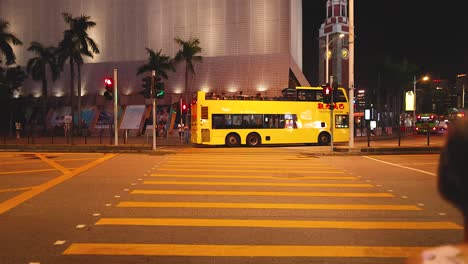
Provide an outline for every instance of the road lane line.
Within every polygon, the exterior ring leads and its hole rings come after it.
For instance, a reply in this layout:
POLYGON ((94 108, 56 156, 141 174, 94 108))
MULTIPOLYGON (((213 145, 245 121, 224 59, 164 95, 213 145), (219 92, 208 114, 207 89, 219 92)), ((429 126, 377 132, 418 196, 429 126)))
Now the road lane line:
POLYGON ((284 220, 256 220, 234 219, 205 219, 183 218, 101 218, 94 225, 119 225, 142 226, 177 226, 200 227, 245 227, 268 228, 303 228, 316 229, 320 228, 335 229, 386 229, 409 230, 433 230, 437 229, 444 230, 462 230, 464 227, 451 222, 398 222, 394 221, 390 222, 333 221, 306 221, 284 220))
POLYGON ((200 202, 133 202, 126 201, 118 203, 117 207, 128 207, 161 208, 231 208, 254 209, 287 209, 310 210, 390 210, 413 211, 423 210, 415 205, 380 205, 378 204, 374 205, 356 204, 293 204, 271 203, 214 203, 206 202, 208 203, 200 202))
POLYGON ((429 172, 413 168, 389 162, 384 161, 367 156, 362 156, 365 158, 379 162, 390 165, 395 166, 397 167, 406 169, 411 170, 425 174, 433 176, 436 176, 436 174, 429 172))
POLYGON ((33 188, 34 187, 21 187, 23 188, 18 188, 4 189, 0 189, 0 193, 13 192, 20 191, 29 190, 33 188))
POLYGON ((44 172, 55 171, 59 170, 55 168, 53 169, 43 169, 31 170, 15 171, 8 171, 0 172, 0 175, 17 174, 27 173, 44 172))
POLYGON ((337 187, 360 188, 370 188, 375 186, 368 184, 351 184, 329 183, 280 183, 258 182, 209 182, 187 181, 144 181, 143 184, 154 185, 196 185, 219 186, 266 186, 289 187, 337 187))
POLYGON ((39 153, 35 154, 35 155, 43 161, 50 165, 51 166, 59 170, 63 173, 66 174, 71 172, 71 171, 54 161, 50 159, 49 159, 42 154, 39 153))
POLYGON ((45 191, 83 172, 96 166, 113 157, 118 154, 106 154, 105 156, 90 163, 85 165, 78 168, 72 172, 64 174, 49 181, 40 185, 34 187, 30 190, 20 194, 10 199, 0 203, 0 215, 9 210, 24 202, 45 191))
POLYGON ((228 178, 251 179, 264 179, 287 180, 302 180, 306 179, 313 180, 358 180, 358 178, 354 176, 308 176, 300 177, 302 176, 294 177, 285 177, 271 176, 241 175, 193 175, 171 174, 150 174, 151 177, 160 177, 164 178, 168 177, 185 178, 228 178))
POLYGON ((261 172, 282 173, 291 173, 312 174, 322 173, 327 174, 337 174, 344 173, 344 171, 318 171, 316 170, 312 172, 307 173, 302 170, 291 170, 285 169, 284 171, 274 170, 267 170, 263 169, 253 170, 244 170, 222 169, 208 169, 204 168, 200 169, 186 169, 164 168, 159 168, 155 171, 189 171, 218 172, 261 172))
POLYGON ((197 191, 175 190, 134 190, 129 193, 132 194, 138 194, 161 195, 200 195, 223 196, 280 196, 303 197, 362 197, 389 198, 396 197, 390 193, 356 193, 324 192, 265 192, 243 191, 197 191))
POLYGON ((131 244, 91 243, 74 243, 67 248, 62 254, 66 255, 135 255, 158 256, 195 256, 218 257, 319 257, 354 257, 397 258, 406 258, 416 254, 425 248, 421 247, 383 247, 361 246, 311 246, 289 245, 201 245, 175 244, 131 244))

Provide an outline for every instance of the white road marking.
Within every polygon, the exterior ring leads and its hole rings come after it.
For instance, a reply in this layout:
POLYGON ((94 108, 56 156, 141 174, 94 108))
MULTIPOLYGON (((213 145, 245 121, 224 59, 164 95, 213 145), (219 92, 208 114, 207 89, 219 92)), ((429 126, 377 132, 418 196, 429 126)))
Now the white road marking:
POLYGON ((80 229, 85 227, 87 225, 84 225, 80 224, 82 225, 77 225, 76 228, 80 229))
POLYGON ((67 242, 63 240, 59 240, 55 242, 54 245, 62 245, 66 243, 67 242))
POLYGON ((362 156, 365 158, 369 159, 383 163, 394 166, 402 168, 419 172, 425 174, 433 176, 437 176, 435 175, 437 174, 429 172, 413 168, 397 164, 380 160, 378 159, 372 158, 368 156, 362 156))

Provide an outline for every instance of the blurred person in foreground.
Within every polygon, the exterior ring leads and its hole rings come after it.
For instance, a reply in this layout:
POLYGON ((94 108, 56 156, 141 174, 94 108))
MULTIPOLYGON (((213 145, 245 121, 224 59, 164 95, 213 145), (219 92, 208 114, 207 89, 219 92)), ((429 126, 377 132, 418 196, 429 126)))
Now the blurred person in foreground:
POLYGON ((464 120, 449 125, 447 140, 440 156, 438 172, 438 189, 443 198, 444 198, 460 210, 463 215, 464 221, 464 241, 456 245, 444 245, 437 247, 425 249, 417 255, 408 259, 408 264, 468 264, 468 121, 464 120))

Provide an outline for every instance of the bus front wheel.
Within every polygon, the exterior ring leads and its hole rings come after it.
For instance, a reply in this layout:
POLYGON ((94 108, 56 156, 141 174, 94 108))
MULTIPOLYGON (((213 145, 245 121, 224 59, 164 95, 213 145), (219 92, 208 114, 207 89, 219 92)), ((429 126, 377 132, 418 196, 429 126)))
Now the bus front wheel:
POLYGON ((239 135, 238 135, 234 133, 227 134, 225 142, 227 146, 231 147, 235 146, 239 146, 240 144, 240 139, 239 135))
POLYGON ((330 136, 327 132, 323 132, 319 134, 318 139, 318 144, 321 145, 329 145, 330 143, 330 136))
POLYGON ((252 133, 248 135, 246 141, 247 145, 251 147, 258 146, 261 144, 261 140, 259 135, 256 133, 252 133))

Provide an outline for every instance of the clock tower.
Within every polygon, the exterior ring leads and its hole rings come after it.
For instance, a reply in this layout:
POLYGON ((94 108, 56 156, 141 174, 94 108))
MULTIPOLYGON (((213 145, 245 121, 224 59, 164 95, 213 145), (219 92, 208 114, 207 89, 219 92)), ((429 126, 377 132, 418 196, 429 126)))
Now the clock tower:
POLYGON ((343 87, 347 87, 349 78, 349 67, 348 58, 349 54, 348 45, 349 21, 348 16, 348 7, 347 0, 327 0, 326 7, 326 17, 324 22, 319 29, 319 57, 318 66, 319 72, 319 84, 324 84, 330 82, 330 76, 333 76, 333 82, 338 82, 339 85, 343 87))

